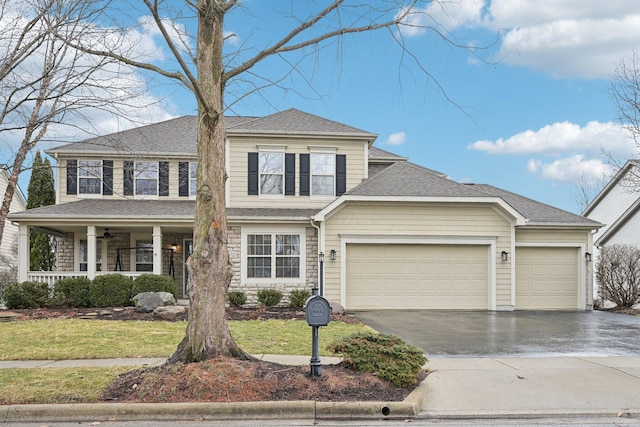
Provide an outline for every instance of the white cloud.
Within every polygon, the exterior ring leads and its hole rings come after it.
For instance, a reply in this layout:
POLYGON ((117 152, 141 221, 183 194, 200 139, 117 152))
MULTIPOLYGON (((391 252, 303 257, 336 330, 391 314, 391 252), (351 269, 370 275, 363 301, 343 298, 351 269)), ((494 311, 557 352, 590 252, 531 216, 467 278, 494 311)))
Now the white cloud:
MULTIPOLYGON (((482 18, 482 10, 485 5, 485 0, 460 0, 454 1, 441 2, 437 1, 431 2, 423 8, 415 7, 410 11, 401 28, 402 34, 409 37, 413 37, 421 35, 426 32, 428 27, 440 27, 447 31, 451 31, 462 26, 477 22, 482 18)), ((398 15, 407 10, 404 8, 398 15)))
POLYGON ((400 145, 404 143, 406 139, 406 135, 405 132, 398 132, 390 135, 387 139, 385 143, 391 145, 400 145))
POLYGON ((587 159, 583 154, 578 154, 573 156, 559 159, 546 163, 537 159, 530 159, 527 164, 527 171, 531 173, 538 174, 543 178, 551 181, 576 182, 580 180, 595 181, 601 181, 602 177, 607 177, 612 175, 614 168, 600 159, 587 159))
POLYGON ((225 44, 226 43, 232 46, 239 46, 240 44, 240 40, 236 33, 235 33, 231 31, 226 31, 222 34, 225 40, 225 44))
POLYGON ((640 3, 636 0, 613 0, 606 2, 598 0, 461 0, 455 1, 431 2, 426 8, 413 10, 402 30, 406 36, 418 36, 427 32, 424 27, 433 26, 450 31, 461 28, 472 28, 488 30, 491 38, 500 33, 501 38, 496 57, 499 61, 530 68, 561 78, 610 78, 618 62, 640 46, 640 3))
POLYGON ((470 144, 467 148, 497 155, 523 155, 528 154, 559 155, 569 152, 577 152, 597 154, 604 150, 615 153, 623 158, 631 156, 635 147, 633 141, 622 127, 612 122, 604 122, 591 121, 583 127, 569 122, 559 122, 545 126, 536 131, 527 130, 505 139, 500 138, 495 141, 483 140, 470 144))

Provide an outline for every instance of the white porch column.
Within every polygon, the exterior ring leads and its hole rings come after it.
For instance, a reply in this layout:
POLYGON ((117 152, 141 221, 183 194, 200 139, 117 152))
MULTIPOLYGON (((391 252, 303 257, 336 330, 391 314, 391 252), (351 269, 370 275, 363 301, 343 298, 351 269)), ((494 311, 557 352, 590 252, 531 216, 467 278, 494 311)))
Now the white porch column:
POLYGON ((29 227, 25 225, 20 224, 19 228, 18 245, 18 282, 21 283, 28 280, 28 274, 30 262, 29 233, 29 227))
POLYGON ((162 273, 162 231, 160 226, 154 226, 153 229, 153 273, 157 275, 163 274, 162 273))
POLYGON ((97 245, 96 236, 96 226, 87 226, 87 275, 88 279, 93 280, 96 276, 96 265, 97 261, 96 256, 96 249, 97 245))

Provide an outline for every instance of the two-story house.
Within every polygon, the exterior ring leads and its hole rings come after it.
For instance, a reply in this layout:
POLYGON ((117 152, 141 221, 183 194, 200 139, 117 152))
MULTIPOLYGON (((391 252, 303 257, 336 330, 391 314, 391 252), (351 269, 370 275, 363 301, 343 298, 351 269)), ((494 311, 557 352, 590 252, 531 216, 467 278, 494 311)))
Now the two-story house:
MULTIPOLYGON (((592 304, 592 284, 588 252, 599 223, 488 185, 460 184, 435 171, 410 163, 407 159, 373 147, 377 135, 292 109, 264 117, 227 117, 226 193, 230 254, 234 270, 231 290, 242 290, 254 298, 259 288, 279 288, 286 296, 289 291, 320 286, 323 295, 349 309, 386 308, 421 308, 511 310, 516 309, 589 309, 592 304)), ((48 151, 57 161, 57 204, 11 215, 12 220, 20 223, 20 280, 43 280, 51 283, 61 277, 84 275, 90 277, 115 271, 132 276, 147 272, 173 275, 185 295, 188 291, 188 277, 184 265, 192 247, 192 224, 195 204, 196 138, 197 117, 188 116, 66 145, 48 151), (58 238, 58 272, 30 272, 24 259, 28 249, 28 228, 46 229, 58 238)))

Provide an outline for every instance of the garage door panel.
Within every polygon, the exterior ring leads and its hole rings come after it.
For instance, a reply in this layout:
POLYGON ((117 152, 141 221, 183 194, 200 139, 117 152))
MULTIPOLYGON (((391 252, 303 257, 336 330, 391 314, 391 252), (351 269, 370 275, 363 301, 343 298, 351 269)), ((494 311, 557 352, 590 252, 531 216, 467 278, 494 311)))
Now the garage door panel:
POLYGON ((435 308, 472 309, 488 309, 488 285, 489 281, 488 246, 438 245, 347 245, 347 308, 352 309, 378 308, 415 309, 435 308))
POLYGON ((534 248, 517 248, 516 253, 516 309, 578 309, 578 283, 579 279, 578 264, 578 248, 554 248, 536 247, 534 248))

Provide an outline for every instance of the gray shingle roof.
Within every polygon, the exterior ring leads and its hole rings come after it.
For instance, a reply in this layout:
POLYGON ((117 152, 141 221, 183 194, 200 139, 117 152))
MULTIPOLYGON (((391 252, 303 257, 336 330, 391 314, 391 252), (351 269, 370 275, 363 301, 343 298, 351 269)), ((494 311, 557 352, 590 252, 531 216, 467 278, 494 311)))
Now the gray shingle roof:
MULTIPOLYGON (((196 156, 197 126, 197 116, 184 116, 165 121, 65 145, 50 149, 46 153, 88 153, 97 155, 119 153, 124 154, 167 155, 196 156)), ((228 135, 239 133, 293 134, 347 136, 375 139, 376 135, 339 123, 293 109, 289 109, 266 117, 250 117, 232 116, 224 117, 228 135)))
POLYGON ((464 185, 450 180, 432 171, 409 162, 399 162, 390 166, 346 193, 350 195, 363 196, 398 196, 421 197, 486 197, 486 194, 464 185))
POLYGON ((529 224, 565 224, 593 226, 603 225, 598 222, 560 209, 525 197, 487 184, 464 184, 469 187, 492 196, 500 197, 529 220, 529 224))
MULTIPOLYGON (((53 205, 27 210, 9 215, 13 219, 40 219, 44 218, 51 219, 95 219, 106 218, 115 220, 122 219, 143 218, 173 219, 189 221, 193 221, 195 209, 195 200, 108 200, 86 199, 67 203, 53 205)), ((270 218, 296 218, 307 219, 320 209, 285 209, 227 208, 227 217, 231 219, 270 218)))

